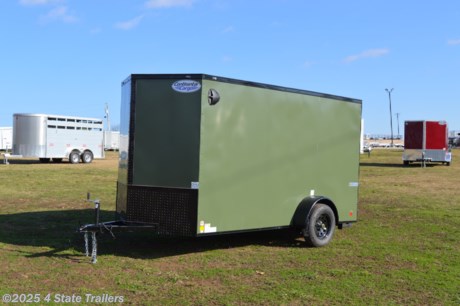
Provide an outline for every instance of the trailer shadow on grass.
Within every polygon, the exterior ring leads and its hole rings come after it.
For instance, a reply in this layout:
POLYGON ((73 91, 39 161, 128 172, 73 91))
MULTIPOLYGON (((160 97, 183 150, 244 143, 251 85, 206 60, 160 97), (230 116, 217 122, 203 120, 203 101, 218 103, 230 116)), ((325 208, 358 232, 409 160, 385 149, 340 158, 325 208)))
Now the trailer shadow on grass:
MULTIPOLYGON (((49 211, 26 212, 0 215, 0 243, 7 244, 32 247, 45 247, 51 250, 41 253, 35 253, 29 252, 30 248, 23 252, 27 256, 31 257, 42 256, 69 256, 67 255, 58 255, 62 252, 73 248, 77 236, 75 234, 80 224, 93 222, 93 210, 89 209, 83 210, 71 210, 49 211)), ((103 218, 113 218, 114 214, 113 212, 102 211, 101 214, 103 218)))
POLYGON ((152 259, 179 255, 184 254, 204 252, 217 249, 229 249, 251 245, 281 247, 290 247, 297 248, 306 246, 304 240, 298 239, 298 235, 290 230, 273 230, 271 231, 263 231, 244 233, 219 235, 194 238, 174 238, 156 237, 151 233, 146 232, 130 233, 124 233, 118 234, 116 240, 109 237, 105 237, 101 240, 100 247, 100 254, 110 254, 142 259, 152 259), (107 239, 112 239, 106 243, 107 239))
MULTIPOLYGON (((98 255, 108 255, 123 256, 132 258, 151 259, 201 252, 217 249, 225 249, 252 245, 294 247, 305 247, 304 239, 297 239, 298 235, 290 230, 265 231, 246 233, 211 236, 196 238, 168 238, 156 236, 154 232, 149 230, 131 232, 123 232, 115 233, 115 239, 107 232, 98 236, 98 255)), ((84 256, 84 235, 76 232, 80 225, 94 222, 94 212, 91 208, 84 210, 44 211, 0 215, 0 243, 30 247, 41 247, 50 249, 43 252, 35 252, 29 248, 18 251, 24 253, 26 257, 62 257, 80 261, 88 261, 84 256), (81 258, 74 254, 81 251, 81 258)), ((100 216, 102 221, 114 220, 114 211, 101 211, 100 216)))
MULTIPOLYGON (((38 160, 24 159, 8 159, 8 163, 12 165, 14 164, 21 165, 39 164, 43 164, 37 159, 38 160)), ((5 165, 5 160, 1 159, 0 164, 1 165, 5 165)))
MULTIPOLYGON (((66 160, 57 161, 53 161, 51 160, 47 162, 43 162, 38 159, 19 159, 15 158, 17 159, 8 159, 8 163, 12 165, 23 165, 40 164, 44 165, 48 164, 53 165, 62 164, 66 164, 70 163, 66 160)), ((5 165, 5 161, 4 159, 0 157, 0 165, 5 165)))
POLYGON ((391 163, 387 163, 369 162, 360 162, 360 166, 369 167, 378 167, 395 168, 401 168, 406 167, 401 163, 402 164, 391 163))
MULTIPOLYGON (((367 167, 375 167, 394 168, 421 168, 423 164, 419 163, 412 163, 408 165, 404 165, 403 163, 391 163, 365 162, 360 162, 360 166, 367 167)), ((443 166, 441 165, 443 164, 435 163, 426 163, 425 167, 433 167, 437 165, 443 166)))

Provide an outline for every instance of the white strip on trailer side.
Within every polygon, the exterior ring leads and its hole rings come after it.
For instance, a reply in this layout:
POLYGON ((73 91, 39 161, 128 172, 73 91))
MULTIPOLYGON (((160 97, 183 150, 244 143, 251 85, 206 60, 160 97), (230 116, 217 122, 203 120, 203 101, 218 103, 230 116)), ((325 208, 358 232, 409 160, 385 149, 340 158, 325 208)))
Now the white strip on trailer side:
POLYGON ((38 158, 43 162, 48 162, 52 160, 59 163, 63 159, 68 159, 72 163, 77 163, 81 161, 84 163, 90 163, 95 158, 104 158, 103 137, 103 123, 102 119, 81 117, 54 115, 42 114, 13 114, 13 155, 20 155, 24 157, 34 157, 38 158))

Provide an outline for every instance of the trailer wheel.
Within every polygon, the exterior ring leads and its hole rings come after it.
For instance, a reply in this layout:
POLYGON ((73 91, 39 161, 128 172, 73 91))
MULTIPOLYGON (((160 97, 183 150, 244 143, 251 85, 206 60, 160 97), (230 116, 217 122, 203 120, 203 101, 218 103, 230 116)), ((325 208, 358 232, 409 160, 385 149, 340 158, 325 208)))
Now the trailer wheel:
POLYGON ((84 164, 85 163, 91 163, 93 159, 93 155, 91 151, 86 151, 82 154, 81 158, 84 164))
POLYGON ((319 247, 327 245, 331 240, 333 236, 335 229, 336 222, 334 213, 331 208, 327 205, 319 203, 313 207, 306 227, 304 231, 305 242, 310 246, 319 247))
POLYGON ((75 164, 79 163, 80 159, 80 156, 78 151, 74 151, 70 153, 69 158, 69 162, 73 164, 75 164))

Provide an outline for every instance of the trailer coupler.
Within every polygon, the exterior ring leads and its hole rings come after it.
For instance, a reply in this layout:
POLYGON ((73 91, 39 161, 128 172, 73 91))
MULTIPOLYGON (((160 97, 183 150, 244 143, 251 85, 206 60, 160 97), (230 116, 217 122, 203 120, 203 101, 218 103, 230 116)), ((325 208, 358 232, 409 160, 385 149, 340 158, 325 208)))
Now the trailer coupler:
POLYGON ((85 255, 89 258, 89 237, 91 232, 91 243, 92 247, 91 252, 91 261, 94 265, 97 261, 97 234, 107 232, 111 234, 114 239, 115 237, 113 231, 130 231, 148 229, 158 229, 158 224, 147 223, 139 222, 130 222, 122 220, 117 221, 99 222, 100 212, 100 200, 90 200, 90 194, 88 193, 87 197, 87 201, 94 203, 95 207, 95 224, 87 224, 80 227, 77 232, 84 233, 85 251, 85 255))

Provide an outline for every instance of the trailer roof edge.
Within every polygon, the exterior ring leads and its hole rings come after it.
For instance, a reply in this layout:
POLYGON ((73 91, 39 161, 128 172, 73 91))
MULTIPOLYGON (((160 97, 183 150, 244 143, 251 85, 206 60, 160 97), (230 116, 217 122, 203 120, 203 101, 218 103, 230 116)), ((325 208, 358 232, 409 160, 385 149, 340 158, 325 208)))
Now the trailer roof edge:
POLYGON ((218 76, 200 73, 184 74, 186 73, 179 73, 177 74, 132 74, 125 79, 122 83, 122 85, 134 79, 176 79, 180 78, 189 79, 198 79, 211 80, 229 83, 275 90, 296 93, 338 100, 354 103, 362 104, 362 100, 359 99, 318 92, 307 90, 281 86, 263 83, 218 76))
POLYGON ((90 117, 77 116, 69 115, 70 116, 64 115, 49 114, 37 113, 14 113, 12 117, 17 116, 38 117, 49 117, 64 118, 75 119, 92 120, 96 120, 100 121, 104 119, 100 118, 90 117))

